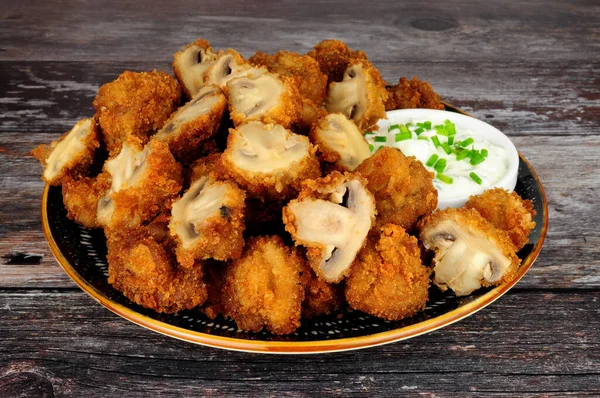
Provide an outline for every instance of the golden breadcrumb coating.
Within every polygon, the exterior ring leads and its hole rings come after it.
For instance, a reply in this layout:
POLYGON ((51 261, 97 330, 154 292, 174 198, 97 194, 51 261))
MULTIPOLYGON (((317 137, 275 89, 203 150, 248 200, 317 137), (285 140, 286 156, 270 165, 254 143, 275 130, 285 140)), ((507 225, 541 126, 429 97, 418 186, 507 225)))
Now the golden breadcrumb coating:
POLYGON ((130 300, 146 308, 152 309, 160 313, 173 313, 199 306, 206 300, 207 294, 206 287, 202 279, 203 275, 201 262, 189 270, 180 269, 177 265, 172 254, 145 229, 114 231, 107 233, 107 240, 109 272, 108 282, 116 289, 120 291, 130 300))
MULTIPOLYGON (((140 164, 132 163, 131 159, 126 156, 122 159, 116 157, 105 163, 103 174, 107 175, 112 181, 111 189, 107 193, 98 203, 98 220, 101 225, 108 228, 132 228, 146 222, 165 209, 170 207, 171 201, 179 194, 183 182, 181 165, 176 162, 169 150, 167 144, 159 141, 151 141, 143 152, 139 159, 140 164)), ((128 145, 123 145, 123 151, 137 152, 129 150, 128 145)))
POLYGON ((302 314, 304 318, 309 318, 316 316, 329 314, 341 308, 344 303, 344 293, 343 284, 337 284, 329 283, 319 278, 307 264, 301 274, 302 283, 305 288, 305 298, 302 307, 302 314))
POLYGON ((227 263, 209 260, 208 260, 203 265, 204 279, 207 289, 207 298, 200 310, 211 319, 215 319, 218 315, 223 313, 222 294, 225 277, 225 272, 227 267, 227 263))
POLYGON ((223 180, 223 173, 220 161, 221 153, 211 153, 213 154, 198 158, 195 162, 191 164, 187 170, 187 174, 186 178, 188 182, 187 187, 189 187, 193 181, 195 181, 203 177, 210 177, 216 180, 223 180))
POLYGON ((416 76, 411 80, 401 77, 398 84, 387 87, 388 97, 386 104, 386 111, 398 109, 426 108, 433 109, 444 110, 445 106, 441 101, 439 95, 433 91, 433 89, 429 83, 425 81, 419 81, 416 76))
POLYGON ((215 180, 210 177, 199 177, 181 197, 173 203, 171 220, 169 227, 171 236, 177 240, 176 256, 179 264, 186 268, 192 267, 196 260, 213 259, 223 261, 240 257, 244 244, 243 234, 245 227, 244 217, 245 211, 245 192, 232 182, 215 180))
POLYGON ((100 140, 97 124, 94 119, 83 118, 71 130, 63 134, 58 140, 54 141, 48 146, 42 144, 31 151, 32 155, 38 159, 44 168, 42 176, 42 180, 51 185, 60 185, 63 179, 67 177, 77 177, 86 173, 93 161, 95 152, 100 146, 100 140))
POLYGON ((100 228, 97 218, 97 212, 98 202, 110 187, 110 179, 105 175, 102 174, 95 178, 81 177, 76 179, 68 176, 63 179, 62 188, 63 202, 66 209, 68 218, 73 220, 87 228, 100 228))
POLYGON ((315 59, 318 63, 321 69, 322 73, 328 77, 328 83, 341 81, 351 59, 367 59, 366 54, 361 51, 352 51, 344 42, 337 40, 324 40, 313 47, 315 48, 306 54, 315 59))
POLYGON ((536 213, 531 200, 524 200, 515 192, 510 193, 502 188, 488 189, 480 195, 476 196, 471 196, 465 206, 467 208, 472 208, 478 211, 483 217, 497 228, 506 232, 517 249, 518 250, 522 249, 529 241, 528 236, 535 226, 537 224, 532 220, 536 213))
POLYGON ((430 271, 421 261, 421 253, 416 238, 407 234, 403 228, 393 224, 387 224, 381 228, 379 237, 373 236, 369 237, 368 242, 358 255, 352 267, 352 271, 346 280, 345 296, 351 307, 369 314, 389 320, 400 320, 411 316, 424 308, 428 299, 428 292, 430 284, 430 271))
POLYGON ((273 334, 281 335, 293 333, 300 325, 301 311, 302 302, 304 298, 304 289, 300 275, 305 260, 297 253, 295 248, 287 247, 279 236, 264 236, 249 239, 242 258, 232 261, 227 269, 223 291, 223 304, 226 315, 232 317, 240 329, 257 332, 265 328, 273 334))
POLYGON ((437 206, 438 194, 433 185, 433 175, 414 157, 407 157, 397 148, 383 147, 359 166, 356 171, 366 178, 368 182, 367 187, 374 194, 377 204, 377 226, 380 227, 386 224, 391 223, 398 225, 409 231, 413 229, 419 218, 432 212, 437 206))
POLYGON ((188 164, 197 159, 202 151, 205 141, 214 137, 218 130, 225 110, 227 106, 227 101, 220 88, 213 86, 206 86, 199 90, 194 98, 174 112, 162 128, 152 139, 159 140, 168 143, 170 151, 176 159, 184 164, 188 164))
POLYGON ((122 144, 126 142, 140 149, 148 140, 149 135, 162 127, 168 118, 179 106, 181 95, 181 90, 179 85, 173 77, 163 72, 137 72, 125 71, 114 81, 103 85, 99 90, 93 104, 96 111, 96 117, 102 129, 104 141, 109 152, 114 155, 120 151, 122 144))

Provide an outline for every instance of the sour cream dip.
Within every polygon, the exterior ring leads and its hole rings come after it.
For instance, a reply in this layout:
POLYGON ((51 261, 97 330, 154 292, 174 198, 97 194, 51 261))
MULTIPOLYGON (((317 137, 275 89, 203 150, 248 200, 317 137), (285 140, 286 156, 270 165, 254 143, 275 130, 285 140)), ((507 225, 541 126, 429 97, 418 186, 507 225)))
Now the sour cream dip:
POLYGON ((387 112, 388 119, 383 119, 378 122, 378 130, 367 132, 365 136, 373 153, 383 145, 398 148, 407 156, 415 156, 434 176, 433 184, 438 191, 438 208, 455 207, 462 207, 471 195, 477 195, 490 188, 499 187, 512 191, 516 184, 519 161, 519 155, 513 143, 501 132, 492 126, 474 118, 453 112, 424 109, 407 109, 387 112))

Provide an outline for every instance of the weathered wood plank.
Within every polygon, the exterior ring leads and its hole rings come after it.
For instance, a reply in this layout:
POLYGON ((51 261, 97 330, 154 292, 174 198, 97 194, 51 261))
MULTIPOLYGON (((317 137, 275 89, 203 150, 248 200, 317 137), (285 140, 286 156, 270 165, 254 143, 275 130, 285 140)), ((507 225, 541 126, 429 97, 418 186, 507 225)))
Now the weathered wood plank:
POLYGON ((256 50, 275 51, 283 48, 304 52, 324 38, 337 38, 366 51, 375 61, 411 59, 426 62, 431 60, 474 61, 536 60, 543 61, 559 59, 577 61, 594 59, 600 48, 598 40, 581 40, 598 34, 600 7, 594 0, 569 1, 552 0, 541 3, 534 1, 504 1, 491 3, 484 1, 468 1, 411 3, 388 0, 374 4, 357 0, 318 2, 264 1, 259 4, 240 1, 205 1, 201 5, 189 0, 163 6, 133 7, 128 3, 114 0, 100 3, 91 1, 63 2, 60 6, 52 2, 12 2, 5 4, 1 12, 0 39, 0 60, 73 60, 102 61, 106 60, 133 61, 167 59, 180 47, 198 37, 210 39, 216 48, 238 47, 245 56, 256 50))
POLYGON ((518 394, 554 396, 598 394, 600 372, 600 292, 526 292, 507 295, 486 309, 452 326, 411 340, 359 351, 335 354, 290 357, 239 353, 201 347, 165 337, 132 324, 113 315, 82 293, 74 291, 0 291, 0 306, 3 320, 0 324, 0 385, 24 385, 24 380, 52 390, 56 396, 125 395, 129 397, 156 395, 166 396, 252 394, 279 396, 293 392, 301 396, 320 394, 343 395, 366 393, 373 395, 398 394, 419 395, 489 395, 506 397, 518 394))

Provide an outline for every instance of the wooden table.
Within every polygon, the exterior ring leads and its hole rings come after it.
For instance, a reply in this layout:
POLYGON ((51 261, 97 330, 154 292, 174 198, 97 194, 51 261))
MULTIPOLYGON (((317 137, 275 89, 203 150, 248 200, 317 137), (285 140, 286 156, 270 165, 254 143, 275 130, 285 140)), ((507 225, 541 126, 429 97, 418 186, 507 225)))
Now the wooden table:
POLYGON ((364 393, 373 395, 482 396, 600 396, 600 239, 596 229, 600 224, 600 5, 597 1, 466 1, 442 2, 389 0, 373 5, 365 1, 295 2, 187 1, 171 6, 159 2, 3 1, 0 13, 0 396, 89 396, 286 395, 347 395, 364 393), (169 70, 173 52, 199 36, 209 39, 216 48, 234 47, 247 57, 257 50, 272 52, 283 48, 303 53, 323 38, 341 38, 353 48, 364 50, 389 82, 414 74, 430 82, 443 98, 506 132, 538 172, 548 196, 550 225, 545 246, 530 272, 505 296, 486 309, 454 325, 411 340, 359 351, 315 356, 281 356, 238 353, 192 345, 150 332, 112 314, 84 294, 61 270, 47 247, 40 224, 41 168, 28 152, 38 144, 52 141, 82 117, 93 114, 92 101, 99 86, 114 79, 123 70, 169 70))

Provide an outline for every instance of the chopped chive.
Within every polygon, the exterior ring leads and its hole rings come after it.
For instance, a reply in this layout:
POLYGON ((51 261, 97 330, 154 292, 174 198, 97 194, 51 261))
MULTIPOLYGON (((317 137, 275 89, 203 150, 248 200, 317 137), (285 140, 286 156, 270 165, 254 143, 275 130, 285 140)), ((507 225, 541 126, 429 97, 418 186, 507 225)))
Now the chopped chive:
POLYGON ((427 160, 426 165, 427 166, 432 167, 436 162, 437 161, 439 156, 436 154, 434 154, 427 160))
POLYGON ((389 127, 388 132, 393 130, 394 129, 400 129, 400 126, 397 124, 393 124, 395 125, 392 125, 389 127))
POLYGON ((485 157, 489 156, 488 155, 488 150, 484 148, 484 149, 481 150, 481 155, 485 157))
POLYGON ((432 123, 430 121, 426 121, 422 124, 425 126, 423 126, 426 130, 430 130, 431 128, 432 123))
POLYGON ((402 133, 406 134, 410 133, 410 131, 406 126, 401 124, 399 128, 401 132, 402 133))
POLYGON ((448 133, 443 125, 437 125, 435 126, 436 132, 439 135, 445 136, 448 136, 448 133))
POLYGON ((441 147, 439 146, 441 145, 439 140, 437 136, 432 136, 431 139, 434 144, 435 148, 441 147))
POLYGON ((413 131, 418 135, 419 135, 424 132, 424 129, 421 127, 418 128, 413 131))
POLYGON ((429 139, 428 137, 422 136, 421 136, 416 137, 420 140, 423 140, 428 141, 429 139))
POLYGON ((364 135, 368 135, 373 134, 375 133, 372 131, 366 131, 365 130, 364 135))
POLYGON ((414 125, 410 122, 409 122, 404 125, 407 127, 413 126, 414 125))
POLYGON ((407 130, 406 132, 402 132, 395 135, 395 142, 398 142, 410 139, 412 138, 412 136, 411 132, 407 130))
POLYGON ((448 145, 453 145, 454 141, 454 136, 452 135, 448 137, 448 145))
POLYGON ((471 171, 470 176, 476 183, 480 185, 482 184, 482 180, 481 179, 476 173, 472 172, 471 171))
POLYGON ((455 125, 449 120, 445 120, 444 125, 445 123, 445 129, 447 132, 449 136, 455 135, 456 133, 455 125))
POLYGON ((434 166, 434 169, 439 173, 441 173, 445 170, 446 166, 446 159, 442 158, 438 160, 434 166))
POLYGON ((446 152, 447 155, 450 155, 452 152, 450 147, 447 142, 445 142, 441 144, 442 149, 446 152))
POLYGON ((385 142, 387 141, 387 137, 383 136, 376 136, 375 138, 374 136, 374 141, 377 142, 385 142))
POLYGON ((471 137, 467 139, 458 143, 458 145, 464 148, 473 143, 475 141, 471 137))
POLYGON ((476 165, 482 163, 485 159, 486 158, 481 155, 482 154, 476 153, 475 154, 471 156, 470 164, 472 165, 476 165))
POLYGON ((374 146, 371 144, 369 144, 369 148, 370 152, 373 152, 374 146))
POLYGON ((453 183, 453 179, 450 177, 446 175, 439 173, 436 176, 436 178, 443 182, 447 184, 451 184, 453 183))
POLYGON ((466 158, 469 157, 470 153, 470 151, 468 150, 463 150, 457 154, 456 157, 457 160, 461 160, 466 158))

